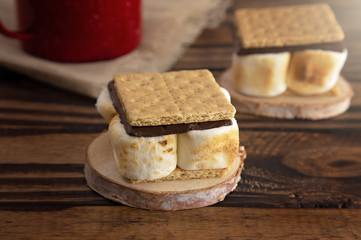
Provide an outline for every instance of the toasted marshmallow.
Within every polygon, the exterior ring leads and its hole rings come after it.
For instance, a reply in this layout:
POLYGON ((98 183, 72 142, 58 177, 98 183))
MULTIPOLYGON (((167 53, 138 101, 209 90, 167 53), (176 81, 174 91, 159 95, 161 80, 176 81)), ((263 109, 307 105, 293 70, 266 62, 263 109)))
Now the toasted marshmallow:
POLYGON ((187 132, 188 133, 179 134, 177 139, 178 143, 178 166, 183 169, 187 170, 210 169, 228 168, 232 164, 237 155, 239 146, 239 132, 236 120, 233 117, 231 126, 226 126, 205 130, 195 130, 187 132))
POLYGON ((290 56, 290 52, 284 52, 280 53, 271 53, 261 54, 241 55, 233 54, 232 66, 233 78, 235 89, 241 93, 253 96, 261 96, 266 97, 275 96, 283 93, 287 89, 286 78, 290 56))
POLYGON ((290 67, 287 79, 287 86, 293 91, 299 94, 308 95, 325 93, 334 87, 337 82, 341 70, 347 58, 347 50, 340 52, 321 50, 304 50, 304 51, 293 52, 290 63, 290 67))
POLYGON ((127 134, 124 128, 123 124, 121 124, 119 116, 115 116, 110 122, 109 127, 110 138, 113 149, 114 158, 121 174, 129 179, 146 180, 153 180, 167 176, 177 167, 177 138, 175 134, 156 137, 134 137, 127 134))
POLYGON ((114 107, 110 96, 109 91, 107 87, 105 87, 101 92, 98 97, 95 105, 97 110, 105 120, 106 120, 109 124, 112 119, 117 113, 114 107))

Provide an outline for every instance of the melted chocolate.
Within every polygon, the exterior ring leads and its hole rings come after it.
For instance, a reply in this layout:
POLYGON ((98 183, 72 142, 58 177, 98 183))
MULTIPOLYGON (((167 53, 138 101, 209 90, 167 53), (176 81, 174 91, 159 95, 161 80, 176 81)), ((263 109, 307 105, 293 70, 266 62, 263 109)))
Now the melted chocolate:
POLYGON ((114 85, 114 81, 110 81, 108 85, 109 92, 114 106, 120 117, 122 125, 123 124, 128 135, 139 137, 151 137, 172 134, 176 134, 183 133, 187 132, 191 130, 202 130, 214 128, 223 126, 227 126, 232 125, 232 121, 230 120, 211 121, 205 122, 201 122, 178 124, 165 125, 151 126, 131 126, 128 121, 125 113, 121 103, 116 92, 114 85))

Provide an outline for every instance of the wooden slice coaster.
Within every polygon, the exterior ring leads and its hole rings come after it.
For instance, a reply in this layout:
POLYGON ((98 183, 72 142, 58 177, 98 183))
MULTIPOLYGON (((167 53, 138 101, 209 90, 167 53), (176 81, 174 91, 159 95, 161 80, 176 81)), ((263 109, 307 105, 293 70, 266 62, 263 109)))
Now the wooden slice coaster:
POLYGON ((240 156, 235 160, 230 169, 224 176, 219 178, 197 179, 178 181, 150 182, 133 184, 127 179, 121 176, 113 158, 113 154, 108 132, 104 132, 95 139, 89 146, 87 152, 87 159, 84 170, 87 183, 89 187, 104 197, 111 200, 122 203, 129 206, 147 209, 160 210, 176 210, 196 208, 211 205, 223 200, 226 195, 235 189, 240 179, 240 174, 243 168, 243 164, 245 156, 244 148, 240 146, 240 156))
POLYGON ((270 117, 289 119, 297 118, 315 120, 331 118, 344 113, 349 108, 351 99, 354 93, 350 84, 341 76, 340 77, 338 83, 339 95, 326 94, 309 96, 303 96, 287 91, 283 94, 275 97, 257 97, 244 95, 236 91, 233 86, 232 72, 229 68, 217 79, 218 83, 230 93, 232 99, 232 103, 236 108, 240 112, 270 117))

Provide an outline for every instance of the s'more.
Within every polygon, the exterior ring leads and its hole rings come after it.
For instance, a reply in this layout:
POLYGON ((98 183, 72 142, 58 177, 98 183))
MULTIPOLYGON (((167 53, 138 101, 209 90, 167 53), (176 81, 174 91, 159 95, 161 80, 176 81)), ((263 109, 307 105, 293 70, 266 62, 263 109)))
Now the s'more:
POLYGON ((314 95, 326 93, 335 87, 347 57, 347 49, 343 46, 344 33, 330 7, 322 2, 316 4, 285 6, 279 7, 238 9, 235 13, 236 37, 237 46, 232 58, 232 67, 234 86, 238 92, 251 96, 270 97, 280 95, 288 89, 295 93, 302 95, 314 95))
POLYGON ((238 125, 234 117, 236 111, 230 102, 229 94, 226 90, 219 87, 211 73, 207 70, 193 70, 189 71, 179 71, 162 73, 124 74, 117 75, 100 94, 97 100, 96 107, 99 112, 109 124, 109 133, 115 161, 121 175, 134 183, 158 181, 183 180, 198 178, 212 178, 224 175, 238 156, 240 150, 238 125))

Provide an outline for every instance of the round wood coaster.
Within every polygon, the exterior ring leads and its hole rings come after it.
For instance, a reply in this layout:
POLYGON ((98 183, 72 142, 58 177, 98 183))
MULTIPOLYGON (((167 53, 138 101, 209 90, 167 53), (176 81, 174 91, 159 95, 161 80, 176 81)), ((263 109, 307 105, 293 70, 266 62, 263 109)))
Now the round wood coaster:
POLYGON ((89 146, 87 152, 87 159, 84 170, 87 183, 89 187, 104 197, 111 200, 122 203, 129 206, 147 209, 160 210, 177 210, 195 208, 211 205, 223 200, 226 195, 235 189, 240 179, 240 174, 242 170, 245 153, 241 147, 240 155, 234 162, 225 176, 219 178, 199 179, 195 179, 179 181, 152 182, 132 184, 129 180, 121 176, 114 161, 112 149, 109 138, 108 132, 104 132, 95 139, 89 146))
POLYGON ((232 103, 236 108, 240 112, 270 117, 289 119, 297 118, 315 120, 331 118, 344 113, 349 107, 351 99, 354 94, 351 86, 341 75, 338 82, 339 95, 326 94, 307 96, 303 96, 287 91, 283 94, 273 97, 257 97, 244 95, 236 91, 233 86, 232 72, 229 68, 217 79, 218 83, 230 93, 232 99, 232 103))

